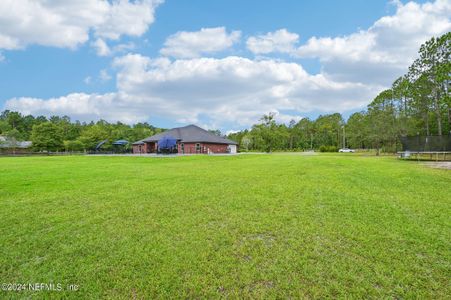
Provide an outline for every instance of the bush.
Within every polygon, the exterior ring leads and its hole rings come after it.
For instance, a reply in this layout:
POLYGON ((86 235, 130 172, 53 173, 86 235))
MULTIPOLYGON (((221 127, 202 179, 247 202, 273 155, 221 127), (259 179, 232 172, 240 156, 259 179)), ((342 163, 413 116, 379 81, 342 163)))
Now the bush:
POLYGON ((64 141, 64 146, 66 151, 82 151, 84 150, 84 146, 82 142, 78 140, 74 140, 72 141, 64 141))
POLYGON ((322 145, 324 146, 320 146, 319 151, 322 152, 338 152, 338 148, 335 146, 326 146, 322 145))

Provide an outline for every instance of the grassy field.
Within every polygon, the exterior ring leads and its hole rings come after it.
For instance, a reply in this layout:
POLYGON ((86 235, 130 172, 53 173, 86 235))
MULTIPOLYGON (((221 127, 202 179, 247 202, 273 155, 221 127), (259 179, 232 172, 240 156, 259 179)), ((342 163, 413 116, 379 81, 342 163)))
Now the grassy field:
POLYGON ((451 171, 430 169, 415 162, 400 161, 393 158, 362 157, 350 155, 328 155, 306 156, 288 155, 252 155, 211 157, 201 156, 171 158, 117 157, 42 157, 0 158, 0 283, 60 283, 63 291, 0 291, 0 298, 38 297, 95 298, 215 298, 219 297, 286 298, 362 297, 383 298, 448 298, 451 293, 451 171), (77 291, 66 290, 71 283, 79 286, 77 291))

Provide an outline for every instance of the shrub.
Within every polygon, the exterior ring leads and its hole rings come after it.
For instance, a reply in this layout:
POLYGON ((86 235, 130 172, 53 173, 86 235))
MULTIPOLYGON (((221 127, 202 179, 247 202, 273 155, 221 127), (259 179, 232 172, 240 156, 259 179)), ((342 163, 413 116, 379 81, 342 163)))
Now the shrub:
POLYGON ((320 145, 319 151, 322 152, 338 152, 338 148, 335 146, 326 146, 322 145, 321 147, 320 145))
POLYGON ((72 141, 64 141, 64 146, 66 151, 82 151, 84 150, 84 146, 82 142, 78 140, 74 140, 72 141))

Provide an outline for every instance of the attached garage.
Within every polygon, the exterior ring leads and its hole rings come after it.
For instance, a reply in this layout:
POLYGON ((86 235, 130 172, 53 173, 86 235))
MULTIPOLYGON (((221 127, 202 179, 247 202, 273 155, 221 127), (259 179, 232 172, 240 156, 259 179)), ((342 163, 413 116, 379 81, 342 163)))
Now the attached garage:
POLYGON ((237 145, 235 144, 229 144, 229 153, 233 154, 237 153, 237 145))

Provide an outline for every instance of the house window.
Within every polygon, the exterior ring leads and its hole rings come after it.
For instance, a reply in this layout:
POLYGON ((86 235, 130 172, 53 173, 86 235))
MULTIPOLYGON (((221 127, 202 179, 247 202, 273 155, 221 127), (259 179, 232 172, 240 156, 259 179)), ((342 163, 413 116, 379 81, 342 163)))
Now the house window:
POLYGON ((196 143, 196 152, 199 153, 201 149, 200 144, 201 143, 196 143))
POLYGON ((181 143, 181 151, 183 154, 185 150, 184 147, 184 143, 181 143))

